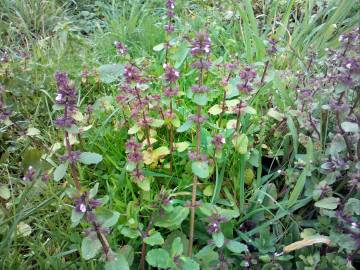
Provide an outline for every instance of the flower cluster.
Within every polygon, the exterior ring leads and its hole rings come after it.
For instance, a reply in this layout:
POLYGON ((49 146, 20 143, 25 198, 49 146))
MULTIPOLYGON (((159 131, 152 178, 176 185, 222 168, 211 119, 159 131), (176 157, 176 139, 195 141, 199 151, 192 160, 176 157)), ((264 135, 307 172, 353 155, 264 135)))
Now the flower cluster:
POLYGON ((84 213, 89 212, 90 212, 102 204, 101 201, 97 200, 98 199, 89 198, 89 194, 86 192, 85 192, 79 196, 73 198, 73 200, 75 204, 75 211, 84 213))
POLYGON ((126 144, 126 150, 128 163, 130 168, 129 170, 130 170, 135 181, 141 181, 145 179, 144 174, 143 176, 142 170, 143 156, 141 152, 141 144, 137 143, 134 137, 131 137, 126 144))
POLYGON ((237 85, 238 90, 243 93, 248 94, 253 90, 252 83, 256 77, 256 75, 257 75, 255 71, 249 67, 245 67, 239 74, 239 76, 242 80, 243 82, 237 85))
POLYGON ((190 151, 189 150, 188 155, 189 159, 192 161, 196 160, 197 161, 207 161, 207 157, 206 154, 197 154, 196 152, 190 151))
POLYGON ((267 49, 267 54, 270 56, 274 55, 277 51, 278 51, 276 47, 277 41, 274 39, 272 38, 268 40, 269 47, 267 49))
POLYGON ((175 0, 166 0, 166 8, 167 10, 166 15, 168 18, 168 22, 165 26, 165 30, 167 33, 171 33, 174 32, 175 28, 173 21, 173 19, 175 16, 174 10, 175 8, 175 0))
POLYGON ((24 181, 31 181, 35 178, 36 174, 36 172, 32 166, 29 166, 24 175, 23 178, 24 181))
POLYGON ((70 151, 65 154, 59 157, 59 160, 63 163, 67 161, 70 163, 75 163, 79 160, 81 152, 79 151, 70 151))
POLYGON ((215 147, 216 152, 222 151, 221 150, 223 146, 224 143, 225 145, 225 138, 220 134, 216 134, 211 141, 211 145, 212 143, 215 147))
POLYGON ((213 214, 208 218, 208 220, 209 224, 207 228, 207 232, 210 234, 212 234, 220 232, 221 230, 220 224, 226 222, 226 218, 222 216, 217 213, 213 214))
POLYGON ((123 42, 116 41, 115 40, 114 45, 119 55, 126 55, 128 53, 128 49, 126 48, 125 44, 121 43, 123 42))
POLYGON ((211 40, 208 34, 204 32, 201 32, 197 33, 195 38, 190 42, 191 52, 191 54, 195 56, 208 55, 211 51, 211 40))
POLYGON ((124 69, 124 73, 123 74, 125 78, 127 83, 140 83, 142 82, 140 72, 138 68, 134 65, 132 64, 127 64, 124 69))
POLYGON ((195 115, 190 115, 189 118, 189 120, 193 121, 192 122, 200 124, 206 121, 207 119, 208 121, 208 117, 207 115, 203 115, 193 114, 195 115))
POLYGON ((195 85, 191 87, 191 91, 195 94, 195 93, 200 94, 206 93, 210 92, 209 86, 208 88, 206 85, 195 85))
POLYGON ((76 109, 77 94, 75 89, 75 85, 69 81, 68 75, 63 72, 55 72, 55 76, 57 87, 57 95, 55 99, 56 104, 60 105, 64 107, 64 115, 58 118, 55 122, 57 126, 62 127, 70 127, 77 122, 75 120, 72 116, 76 109))
POLYGON ((165 74, 164 72, 165 80, 168 84, 175 83, 176 83, 180 75, 179 71, 172 67, 168 64, 164 64, 164 66, 165 74))

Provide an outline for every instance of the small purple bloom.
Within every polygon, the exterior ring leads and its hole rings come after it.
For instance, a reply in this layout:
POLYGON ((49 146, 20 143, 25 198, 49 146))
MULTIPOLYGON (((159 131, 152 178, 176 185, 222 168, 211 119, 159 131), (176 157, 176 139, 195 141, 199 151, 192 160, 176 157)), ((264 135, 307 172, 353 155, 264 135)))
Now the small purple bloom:
POLYGON ((192 121, 196 123, 201 123, 205 122, 208 118, 208 116, 206 115, 191 115, 190 114, 189 119, 192 121))
POLYGON ((169 83, 176 83, 180 75, 179 71, 172 67, 168 64, 166 64, 164 65, 165 73, 165 80, 169 83))
POLYGON ((26 181, 32 181, 34 178, 36 174, 36 172, 33 168, 32 166, 29 166, 24 176, 23 175, 23 180, 26 181))
POLYGON ((176 87, 167 87, 169 88, 165 88, 164 93, 165 96, 168 97, 172 97, 177 96, 178 92, 178 88, 176 87))
POLYGON ((129 64, 125 66, 124 71, 124 75, 126 79, 126 82, 129 83, 136 82, 140 82, 141 80, 140 73, 139 69, 135 66, 131 64, 129 64))
POLYGON ((198 32, 200 33, 197 33, 195 38, 190 42, 191 52, 192 55, 196 56, 204 54, 209 54, 211 50, 211 42, 210 38, 208 34, 203 32, 198 32))
POLYGON ((128 53, 128 49, 126 47, 122 42, 116 41, 115 40, 114 45, 117 50, 118 54, 123 55, 127 54, 128 53))
POLYGON ((217 233, 221 231, 221 229, 220 224, 226 221, 225 217, 222 216, 216 213, 213 213, 208 219, 209 224, 207 228, 208 233, 211 234, 217 233))
POLYGON ((222 148, 223 144, 225 144, 225 138, 220 134, 216 134, 213 138, 211 142, 215 147, 216 151, 220 151, 222 148))
POLYGON ((207 86, 203 85, 195 85, 191 87, 191 90, 194 94, 197 93, 199 94, 206 93, 210 92, 210 90, 207 86))

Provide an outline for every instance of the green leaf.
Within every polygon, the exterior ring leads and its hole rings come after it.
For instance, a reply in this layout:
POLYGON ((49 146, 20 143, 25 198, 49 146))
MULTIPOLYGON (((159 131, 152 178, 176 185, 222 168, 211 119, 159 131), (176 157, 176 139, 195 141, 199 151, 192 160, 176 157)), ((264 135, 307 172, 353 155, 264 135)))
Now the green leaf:
POLYGON ((119 254, 123 255, 126 259, 130 267, 133 263, 134 259, 134 250, 132 246, 128 245, 125 245, 121 247, 119 251, 119 254))
POLYGON ((220 231, 216 233, 214 233, 212 234, 212 238, 214 242, 215 245, 219 248, 220 248, 224 245, 225 237, 224 239, 224 234, 220 231))
POLYGON ((63 163, 56 167, 56 168, 53 175, 54 177, 54 181, 58 182, 59 181, 65 176, 67 170, 68 164, 69 163, 63 163))
POLYGON ((22 221, 15 227, 17 228, 17 232, 20 236, 24 237, 28 236, 32 233, 32 229, 30 225, 22 221))
POLYGON ((183 245, 182 241, 180 237, 176 237, 173 241, 171 248, 171 256, 173 257, 182 255, 183 251, 183 245))
POLYGON ((167 228, 172 228, 179 227, 183 221, 184 220, 185 220, 189 213, 189 209, 187 207, 177 206, 175 206, 173 211, 164 215, 158 215, 155 220, 155 226, 167 228))
POLYGON ((71 227, 73 228, 77 226, 80 222, 84 215, 84 212, 75 211, 77 210, 74 207, 72 210, 71 220, 72 224, 71 227))
POLYGON ((212 115, 217 115, 221 113, 222 111, 222 109, 219 104, 215 104, 217 105, 214 105, 210 108, 208 112, 212 115))
POLYGON ((284 117, 284 114, 279 112, 273 108, 270 108, 267 114, 269 116, 277 120, 277 121, 281 121, 284 117))
POLYGON ((96 234, 94 238, 94 240, 91 235, 84 238, 83 238, 81 246, 81 254, 83 259, 88 260, 94 258, 99 252, 101 249, 101 243, 96 236, 96 234))
POLYGON ((179 142, 174 144, 175 147, 178 152, 182 152, 186 150, 190 145, 190 143, 186 141, 182 142, 179 142))
POLYGON ((346 203, 344 209, 346 213, 352 216, 355 214, 358 215, 360 215, 360 200, 359 200, 355 198, 350 198, 346 203))
POLYGON ((311 165, 313 157, 313 144, 311 138, 307 143, 306 147, 307 151, 306 158, 306 164, 297 181, 293 190, 290 195, 288 203, 290 207, 294 205, 296 203, 304 188, 307 176, 311 173, 311 165))
POLYGON ((140 126, 139 126, 136 124, 133 125, 135 126, 130 127, 128 131, 128 134, 131 135, 135 134, 140 130, 140 126))
POLYGON ((205 93, 197 93, 193 95, 193 101, 197 104, 201 106, 203 106, 207 104, 207 99, 208 101, 207 94, 205 93))
POLYGON ((97 164, 103 160, 102 155, 96 153, 88 152, 83 152, 80 154, 80 158, 79 160, 81 163, 89 165, 90 164, 97 164))
POLYGON ((255 115, 256 114, 256 110, 252 107, 250 106, 246 106, 244 110, 244 112, 250 114, 255 115))
POLYGON ((339 199, 334 197, 328 197, 316 202, 315 205, 316 207, 328 209, 333 210, 337 208, 339 201, 339 199))
POLYGON ((226 247, 232 252, 240 254, 240 253, 245 252, 249 249, 247 247, 246 245, 241 243, 237 241, 231 240, 230 240, 226 243, 226 247))
POLYGON ((90 189, 89 194, 89 198, 91 199, 95 197, 98 191, 99 183, 96 183, 93 188, 90 189))
POLYGON ((192 172, 197 176, 200 178, 207 178, 209 175, 209 171, 208 162, 206 161, 193 161, 192 164, 192 172))
POLYGON ((199 264, 195 261, 192 259, 188 257, 183 257, 181 258, 183 262, 181 268, 181 270, 199 270, 200 268, 199 264))
POLYGON ((31 127, 29 128, 28 129, 26 135, 29 136, 36 136, 40 135, 40 130, 36 128, 31 127))
POLYGON ((351 122, 345 122, 341 123, 341 126, 345 132, 348 132, 355 133, 359 132, 359 127, 357 123, 351 122))
POLYGON ((169 254, 166 250, 162 249, 153 249, 148 252, 146 256, 146 261, 147 261, 149 265, 163 269, 168 269, 166 268, 172 267, 172 262, 169 254))
POLYGON ((133 239, 135 239, 139 237, 140 236, 141 236, 140 232, 136 229, 132 229, 126 226, 121 227, 119 226, 121 234, 125 236, 126 237, 133 239))
POLYGON ((150 124, 151 127, 159 128, 160 127, 164 124, 164 120, 160 119, 154 119, 150 124))
POLYGON ((4 200, 8 200, 11 196, 10 190, 9 189, 7 185, 0 185, 0 197, 4 199, 4 200))
POLYGON ((104 268, 106 270, 130 270, 129 264, 126 259, 122 254, 116 254, 110 261, 106 261, 104 268))
POLYGON ((182 133, 180 132, 184 132, 191 128, 193 121, 189 119, 185 122, 178 128, 177 129, 176 131, 182 133))
POLYGON ((147 178, 145 178, 145 179, 141 181, 137 181, 136 184, 144 191, 150 191, 150 180, 147 178))
POLYGON ((158 52, 164 49, 164 43, 161 43, 153 47, 153 50, 157 52, 158 52))
POLYGON ((241 154, 246 154, 248 145, 248 138, 245 134, 241 134, 239 135, 235 135, 232 140, 232 142, 236 151, 241 154))
POLYGON ((114 226, 117 222, 120 216, 120 213, 116 211, 112 210, 102 207, 97 207, 95 211, 95 214, 98 222, 104 227, 110 227, 114 226))
POLYGON ((201 264, 203 270, 203 266, 204 268, 205 269, 213 269, 211 268, 206 268, 204 267, 209 267, 212 263, 218 261, 219 255, 218 253, 214 251, 212 246, 208 245, 201 249, 195 256, 195 257, 200 264, 201 264))
POLYGON ((122 76, 124 68, 123 65, 117 64, 107 64, 99 67, 98 70, 100 77, 101 82, 106 83, 112 83, 116 81, 120 76, 122 76))
POLYGON ((158 245, 162 245, 164 243, 164 239, 163 238, 159 232, 157 232, 149 236, 144 238, 144 242, 149 245, 153 246, 158 245))
POLYGON ((176 53, 172 55, 172 59, 175 61, 175 65, 173 66, 177 69, 180 68, 183 63, 185 60, 190 50, 187 43, 185 42, 179 46, 179 47, 176 53))

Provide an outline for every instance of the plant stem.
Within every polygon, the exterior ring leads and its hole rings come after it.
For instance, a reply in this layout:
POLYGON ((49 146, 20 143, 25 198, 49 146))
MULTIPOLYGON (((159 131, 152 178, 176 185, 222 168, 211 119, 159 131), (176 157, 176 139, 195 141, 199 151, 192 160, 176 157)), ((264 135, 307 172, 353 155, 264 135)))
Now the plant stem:
POLYGON ((144 242, 144 238, 149 236, 149 231, 151 230, 153 222, 153 217, 152 217, 146 228, 145 232, 143 233, 142 234, 142 246, 141 251, 140 268, 141 270, 145 270, 145 263, 146 247, 146 243, 144 242))
MULTIPOLYGON (((147 123, 145 112, 144 108, 142 111, 142 115, 145 127, 146 132, 145 132, 146 134, 146 138, 148 146, 149 149, 150 147, 150 150, 152 146, 151 145, 150 136, 150 132, 149 127, 147 123)), ((135 87, 136 95, 137 98, 140 105, 142 103, 139 91, 137 87, 135 87)))
POLYGON ((107 240, 104 236, 99 229, 99 226, 94 222, 92 222, 92 224, 96 232, 98 238, 102 246, 102 248, 106 258, 106 260, 109 260, 109 253, 110 249, 109 244, 107 240))
POLYGON ((264 70, 262 75, 260 84, 262 85, 264 82, 264 81, 267 71, 269 65, 269 61, 268 59, 265 63, 265 65, 264 70))
MULTIPOLYGON (((172 176, 173 166, 173 160, 174 142, 174 132, 172 124, 172 122, 169 128, 170 146, 170 173, 172 176)), ((170 113, 171 119, 173 114, 172 98, 170 101, 170 113)))
POLYGON ((195 211, 196 199, 197 181, 197 176, 194 175, 193 178, 192 196, 191 205, 190 225, 189 235, 189 239, 188 256, 191 257, 192 257, 193 240, 194 232, 195 211))
MULTIPOLYGON (((191 258, 192 254, 193 243, 194 229, 195 214, 196 202, 196 193, 197 189, 198 179, 196 175, 194 175, 193 180, 192 192, 191 209, 190 224, 189 239, 189 243, 188 254, 191 258)), ((197 156, 200 156, 201 134, 201 126, 199 122, 198 121, 196 128, 196 152, 197 156)), ((201 115, 201 109, 202 109, 200 105, 198 105, 197 108, 197 115, 201 115)))
MULTIPOLYGON (((81 185, 79 180, 78 175, 77 169, 74 163, 70 163, 72 177, 75 184, 77 190, 80 191, 81 189, 81 185)), ((69 134, 67 130, 65 130, 65 140, 67 153, 70 154, 72 150, 72 146, 71 146, 69 138, 69 134)), ((67 104, 65 104, 64 109, 64 117, 66 120, 68 113, 68 108, 67 104)))

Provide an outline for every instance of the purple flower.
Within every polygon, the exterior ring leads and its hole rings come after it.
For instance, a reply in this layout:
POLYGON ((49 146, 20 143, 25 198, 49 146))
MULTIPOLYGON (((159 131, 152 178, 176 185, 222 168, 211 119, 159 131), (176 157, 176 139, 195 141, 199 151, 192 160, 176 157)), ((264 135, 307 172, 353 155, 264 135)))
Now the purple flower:
POLYGON ((253 80, 256 76, 257 75, 255 71, 249 67, 247 67, 239 73, 240 78, 247 82, 249 82, 253 81, 253 80))
POLYGON ((206 154, 201 153, 199 154, 195 153, 197 152, 189 151, 188 154, 189 159, 192 161, 196 160, 199 161, 205 161, 203 162, 207 161, 207 157, 206 154))
POLYGON ((193 63, 192 66, 194 68, 200 70, 209 70, 210 66, 211 68, 211 62, 209 61, 205 61, 207 60, 200 59, 200 60, 193 63))
POLYGON ((191 115, 190 114, 189 119, 192 121, 196 123, 201 123, 205 122, 208 118, 208 116, 206 115, 191 115))
POLYGON ((252 92, 253 90, 252 86, 250 84, 246 83, 240 83, 242 84, 237 84, 236 86, 239 91, 240 92, 246 94, 248 94, 252 92))
POLYGON ((207 228, 208 233, 211 234, 217 233, 221 231, 221 229, 220 224, 226 221, 225 217, 222 216, 216 213, 214 214, 213 214, 208 218, 209 224, 207 228))
POLYGON ((56 103, 64 107, 64 116, 58 118, 55 122, 57 126, 62 127, 69 127, 77 122, 72 118, 72 114, 75 112, 76 108, 77 95, 76 90, 74 84, 70 83, 69 79, 67 74, 63 72, 55 72, 55 76, 57 87, 57 95, 55 99, 56 103))
POLYGON ((207 33, 202 32, 198 32, 200 33, 197 33, 195 38, 190 42, 191 52, 192 55, 196 56, 204 54, 209 54, 211 50, 211 42, 210 38, 207 33))
POLYGON ((166 8, 171 10, 175 9, 175 0, 167 0, 166 3, 166 8))
POLYGON ((166 16, 169 18, 174 18, 175 17, 175 13, 171 10, 169 10, 166 12, 166 16))
POLYGON ((273 39, 269 39, 271 40, 268 40, 269 46, 267 49, 267 51, 268 55, 272 55, 276 53, 277 52, 277 48, 276 47, 277 41, 273 39))
POLYGON ((216 151, 220 151, 222 148, 223 144, 225 144, 225 138, 220 134, 216 134, 213 138, 211 142, 215 147, 216 151))
POLYGON ((128 49, 126 47, 122 42, 116 41, 115 40, 114 45, 117 50, 118 54, 123 55, 127 54, 128 53, 128 49))
POLYGON ((332 110, 339 111, 345 111, 349 108, 348 104, 341 102, 343 101, 339 101, 336 99, 331 99, 329 105, 332 110))
POLYGON ((169 88, 165 88, 164 93, 165 96, 168 97, 172 97, 177 96, 178 92, 178 87, 167 87, 169 88))
POLYGON ((141 149, 141 144, 140 144, 136 142, 134 137, 130 138, 126 144, 126 152, 128 153, 132 151, 137 151, 141 149))
POLYGON ((75 163, 79 160, 81 152, 79 151, 71 151, 69 152, 64 155, 59 157, 59 160, 64 163, 64 162, 68 161, 70 163, 75 163))
POLYGON ((144 177, 142 170, 140 168, 136 168, 132 173, 132 177, 133 176, 135 181, 138 182, 140 182, 144 180, 145 179, 145 175, 144 177))
POLYGON ((165 80, 169 83, 176 83, 180 75, 179 71, 172 67, 168 64, 164 64, 165 74, 165 80))
POLYGON ((0 62, 4 63, 8 63, 9 61, 8 53, 7 52, 3 52, 3 53, 0 59, 0 62))
POLYGON ((166 24, 164 28, 167 33, 171 33, 174 32, 175 28, 174 24, 170 23, 168 24, 166 24))
POLYGON ((191 91, 195 94, 199 94, 206 93, 210 92, 210 90, 207 86, 203 85, 195 85, 191 87, 191 91))
POLYGON ((78 212, 83 212, 81 213, 90 212, 94 209, 95 209, 103 203, 99 200, 95 199, 90 199, 87 192, 85 192, 78 197, 73 198, 73 200, 75 204, 75 210, 78 212))
POLYGON ((125 66, 124 71, 124 75, 126 79, 126 82, 129 83, 136 82, 140 82, 141 80, 140 73, 139 69, 135 66, 131 64, 129 64, 125 66))
POLYGON ((36 172, 33 168, 32 166, 29 166, 24 176, 23 175, 23 180, 26 181, 32 181, 34 178, 36 174, 36 172))
POLYGON ((350 178, 348 183, 349 187, 354 189, 359 192, 360 190, 360 171, 356 172, 358 173, 350 173, 349 176, 350 178))

